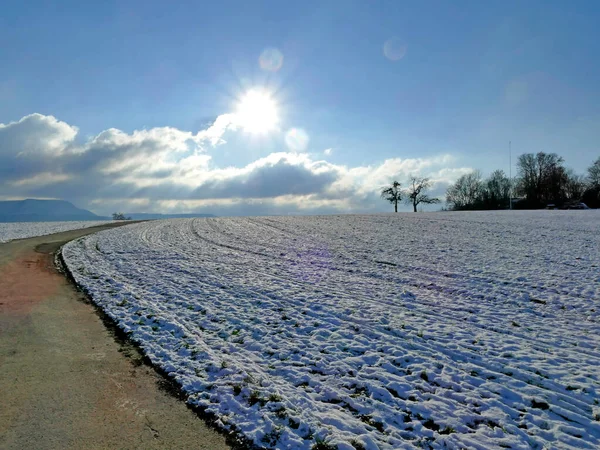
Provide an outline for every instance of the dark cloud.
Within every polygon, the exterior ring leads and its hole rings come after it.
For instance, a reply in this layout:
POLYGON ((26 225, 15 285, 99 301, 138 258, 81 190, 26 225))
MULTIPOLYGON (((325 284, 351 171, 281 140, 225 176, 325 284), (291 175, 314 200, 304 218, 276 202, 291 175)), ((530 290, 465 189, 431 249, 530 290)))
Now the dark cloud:
POLYGON ((321 193, 337 179, 338 175, 335 171, 321 172, 317 173, 304 165, 283 158, 275 163, 256 167, 252 171, 223 180, 206 183, 201 185, 191 193, 192 198, 200 199, 217 198, 265 198, 278 197, 284 195, 301 195, 321 193))

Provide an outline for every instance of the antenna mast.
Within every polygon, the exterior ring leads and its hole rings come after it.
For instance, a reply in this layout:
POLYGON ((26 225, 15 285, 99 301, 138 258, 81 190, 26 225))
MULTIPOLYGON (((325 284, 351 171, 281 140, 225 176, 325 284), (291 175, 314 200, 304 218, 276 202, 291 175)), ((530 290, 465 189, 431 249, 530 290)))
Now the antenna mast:
POLYGON ((510 172, 509 178, 510 182, 509 197, 509 209, 512 210, 512 189, 513 185, 512 172, 512 156, 511 141, 509 141, 509 174, 510 172))

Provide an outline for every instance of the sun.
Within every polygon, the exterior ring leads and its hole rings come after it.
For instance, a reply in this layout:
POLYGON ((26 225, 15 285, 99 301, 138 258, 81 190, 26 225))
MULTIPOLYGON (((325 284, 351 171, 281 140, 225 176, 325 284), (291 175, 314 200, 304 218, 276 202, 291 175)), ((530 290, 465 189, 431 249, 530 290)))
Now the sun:
POLYGON ((279 120, 276 101, 266 92, 254 89, 246 92, 239 102, 235 115, 238 123, 245 130, 252 133, 266 133, 275 129, 279 120))

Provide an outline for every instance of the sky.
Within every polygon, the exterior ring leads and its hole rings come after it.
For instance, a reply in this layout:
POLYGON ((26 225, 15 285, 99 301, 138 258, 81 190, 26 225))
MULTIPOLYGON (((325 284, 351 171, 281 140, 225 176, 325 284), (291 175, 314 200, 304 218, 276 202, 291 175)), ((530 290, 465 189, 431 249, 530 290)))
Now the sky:
POLYGON ((512 172, 518 154, 542 151, 562 154, 567 166, 582 174, 600 154, 600 1, 371 1, 359 0, 284 2, 278 1, 161 2, 155 1, 5 1, 0 9, 0 199, 61 198, 103 215, 113 212, 200 212, 224 215, 346 213, 390 211, 392 207, 379 198, 378 191, 395 179, 405 184, 410 175, 429 177, 433 183, 431 194, 443 197, 447 186, 463 174, 478 168, 485 176, 498 168, 510 173, 509 140, 512 147, 512 172))

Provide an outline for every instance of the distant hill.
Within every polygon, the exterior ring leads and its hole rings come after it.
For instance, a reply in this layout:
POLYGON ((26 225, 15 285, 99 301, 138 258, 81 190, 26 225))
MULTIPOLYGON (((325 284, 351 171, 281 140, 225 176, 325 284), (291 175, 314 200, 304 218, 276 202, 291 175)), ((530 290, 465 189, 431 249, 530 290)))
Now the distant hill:
POLYGON ((27 199, 18 201, 0 201, 0 222, 31 222, 54 221, 75 221, 98 220, 108 220, 108 217, 102 217, 84 209, 78 208, 69 202, 61 200, 47 200, 27 199))
POLYGON ((180 214, 171 214, 149 213, 128 213, 124 215, 129 217, 133 220, 152 220, 159 219, 182 218, 197 218, 216 217, 215 215, 211 214, 198 213, 180 214))

